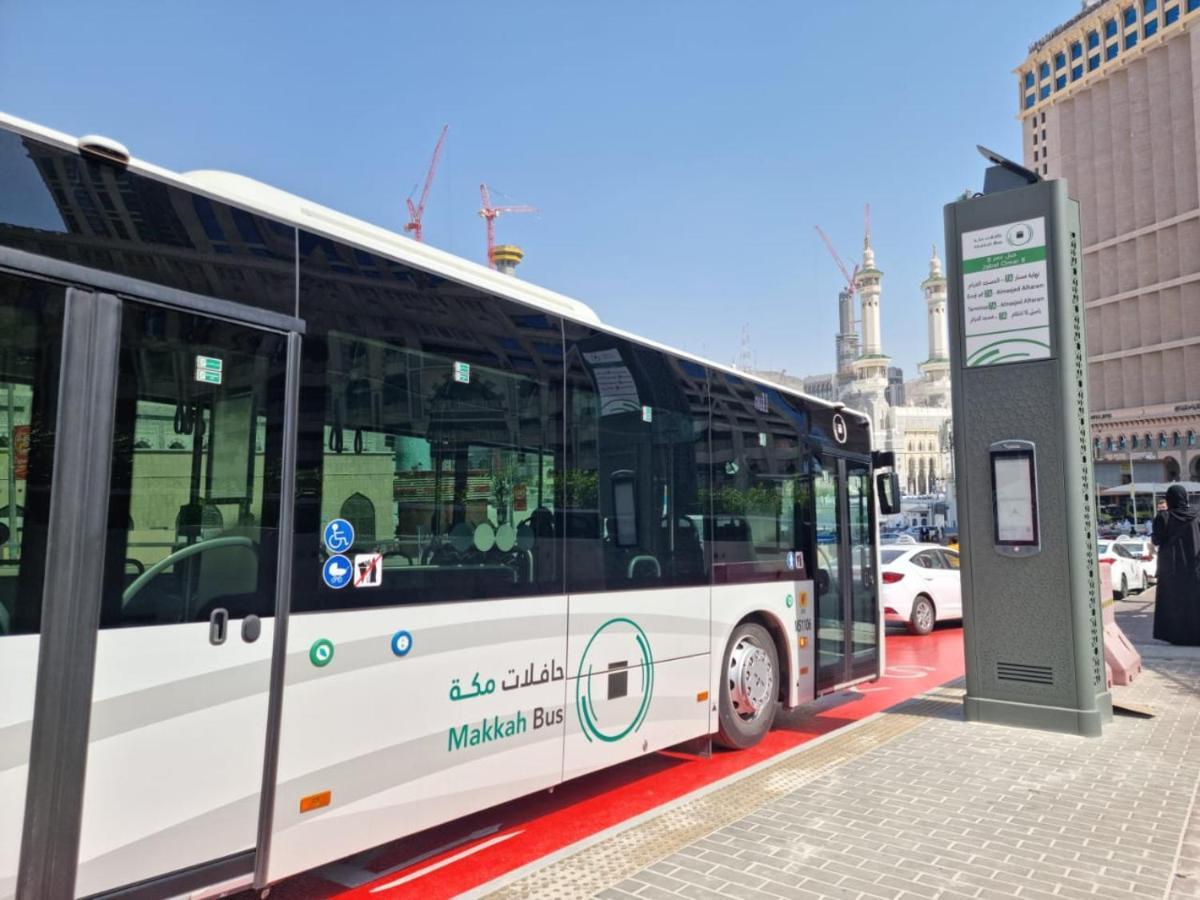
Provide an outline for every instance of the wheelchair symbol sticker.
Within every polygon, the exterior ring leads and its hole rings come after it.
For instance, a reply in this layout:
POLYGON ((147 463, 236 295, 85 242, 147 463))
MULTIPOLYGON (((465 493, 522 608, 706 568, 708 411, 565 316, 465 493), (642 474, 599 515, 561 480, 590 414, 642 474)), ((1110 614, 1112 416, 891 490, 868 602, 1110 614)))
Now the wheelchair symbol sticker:
POLYGON ((413 644, 413 638, 410 632, 403 630, 395 632, 391 640, 391 649, 395 656, 400 657, 404 657, 411 651, 413 644))
POLYGON ((338 554, 344 553, 353 546, 355 533, 352 525, 345 519, 338 518, 329 522, 325 527, 323 537, 325 545, 331 553, 338 554))
POLYGON ((328 588, 339 589, 346 587, 350 582, 353 569, 350 558, 340 555, 335 555, 326 560, 322 573, 323 579, 328 588))

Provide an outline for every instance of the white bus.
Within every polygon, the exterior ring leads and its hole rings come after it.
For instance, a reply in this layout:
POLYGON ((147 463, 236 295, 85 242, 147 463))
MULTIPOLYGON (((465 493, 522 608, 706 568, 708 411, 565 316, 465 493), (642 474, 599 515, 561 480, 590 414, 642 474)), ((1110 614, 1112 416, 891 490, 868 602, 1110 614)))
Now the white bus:
POLYGON ((875 581, 878 507, 892 512, 895 479, 871 453, 867 418, 605 326, 589 307, 233 174, 168 172, 133 159, 112 141, 73 138, 0 116, 0 837, 0 897, 212 895, 273 881, 642 754, 710 734, 734 749, 756 743, 783 709, 881 673, 882 626, 875 581))

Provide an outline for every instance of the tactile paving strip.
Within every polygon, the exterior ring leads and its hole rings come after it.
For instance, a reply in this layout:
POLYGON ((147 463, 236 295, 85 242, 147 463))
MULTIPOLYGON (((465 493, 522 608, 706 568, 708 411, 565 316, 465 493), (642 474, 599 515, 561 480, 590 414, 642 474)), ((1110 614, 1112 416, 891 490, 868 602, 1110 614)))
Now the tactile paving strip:
POLYGON ((563 859, 558 860, 486 896, 500 900, 523 898, 550 898, 554 900, 586 900, 657 861, 739 819, 773 799, 789 793, 856 758, 923 725, 933 718, 956 714, 961 709, 963 690, 943 685, 860 725, 816 744, 716 790, 680 804, 563 859))

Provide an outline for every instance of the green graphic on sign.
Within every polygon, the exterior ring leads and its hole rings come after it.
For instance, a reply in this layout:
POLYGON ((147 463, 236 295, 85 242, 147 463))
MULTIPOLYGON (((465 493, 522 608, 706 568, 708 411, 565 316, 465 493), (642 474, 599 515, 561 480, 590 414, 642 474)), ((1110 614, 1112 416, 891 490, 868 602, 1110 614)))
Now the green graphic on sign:
POLYGON ((793 605, 794 601, 792 593, 786 596, 786 606, 790 609, 793 605))
POLYGON ((652 653, 645 632, 631 618, 619 617, 605 622, 593 634, 582 653, 576 686, 576 709, 583 732, 588 741, 616 742, 639 728, 647 715, 653 692, 654 669, 652 653), (611 654, 614 642, 619 642, 618 660, 600 660, 594 649, 601 634, 608 638, 603 643, 611 654), (640 675, 640 701, 631 713, 632 702, 627 701, 629 680, 640 675), (642 664, 635 669, 628 661, 639 657, 642 664))
POLYGON ((454 362, 453 367, 453 371, 454 381, 460 383, 470 383, 470 364, 463 362, 454 362))
POLYGON ((322 638, 314 642, 311 647, 309 653, 309 658, 312 665, 319 668, 327 665, 332 661, 334 654, 334 644, 330 640, 322 638))

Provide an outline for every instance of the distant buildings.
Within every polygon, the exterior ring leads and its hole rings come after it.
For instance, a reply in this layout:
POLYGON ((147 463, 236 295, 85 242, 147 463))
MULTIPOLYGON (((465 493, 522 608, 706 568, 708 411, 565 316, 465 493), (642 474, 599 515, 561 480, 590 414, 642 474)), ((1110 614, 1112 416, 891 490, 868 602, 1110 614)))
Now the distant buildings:
POLYGON ((864 245, 863 260, 855 279, 861 302, 861 336, 855 325, 853 296, 848 290, 839 293, 839 331, 835 339, 838 371, 798 378, 779 372, 757 372, 763 376, 793 386, 821 399, 842 402, 871 416, 877 449, 894 451, 903 489, 907 495, 923 495, 943 492, 950 477, 950 365, 947 349, 946 282, 936 248, 930 260, 929 276, 921 284, 928 324, 928 358, 919 365, 921 377, 905 382, 901 371, 883 351, 880 312, 883 272, 877 268, 874 252, 868 240, 864 245))
POLYGON ((1091 424, 1098 487, 1129 481, 1200 480, 1200 202, 1198 140, 1200 112, 1200 0, 1093 0, 1077 15, 1032 45, 1027 60, 1016 70, 1025 165, 1047 178, 1065 177, 1081 208, 1091 424))

